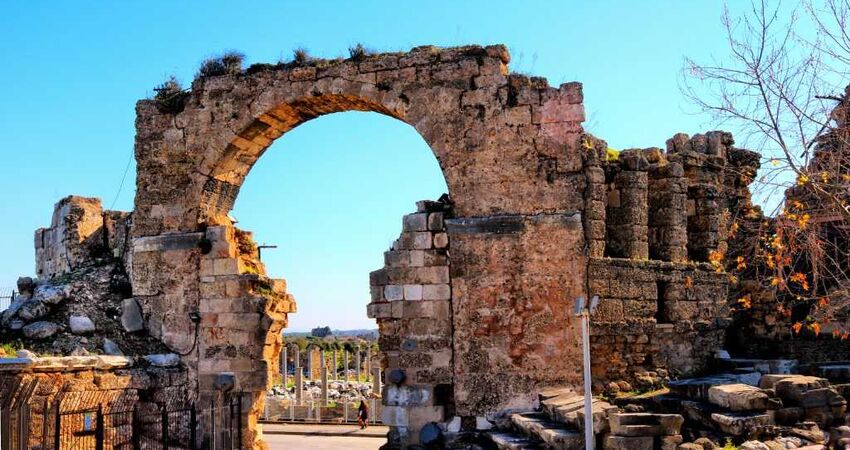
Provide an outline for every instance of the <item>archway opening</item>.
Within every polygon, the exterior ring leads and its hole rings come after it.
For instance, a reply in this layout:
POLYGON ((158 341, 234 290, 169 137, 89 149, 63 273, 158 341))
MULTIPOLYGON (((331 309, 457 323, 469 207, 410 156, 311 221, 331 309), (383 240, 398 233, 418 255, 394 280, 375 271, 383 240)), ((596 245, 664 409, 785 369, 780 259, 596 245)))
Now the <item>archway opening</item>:
MULTIPOLYGON (((377 112, 347 112, 326 115, 293 128, 263 151, 263 161, 252 164, 229 215, 239 229, 251 230, 266 276, 286 279, 286 291, 296 299, 298 312, 288 315, 278 358, 280 375, 271 377, 260 416, 269 421, 357 422, 359 402, 365 401, 372 424, 381 422, 382 397, 381 386, 388 362, 380 347, 381 343, 400 341, 400 330, 385 320, 381 327, 392 335, 379 340, 379 327, 374 317, 391 318, 367 313, 367 304, 377 300, 423 300, 424 284, 396 284, 389 287, 370 279, 370 273, 391 264, 402 253, 410 264, 409 252, 434 261, 440 255, 448 278, 447 244, 433 250, 435 238, 420 250, 399 242, 406 236, 432 233, 409 223, 418 200, 437 199, 448 190, 439 164, 427 143, 410 125, 377 112), (398 299, 389 292, 400 287, 398 299)), ((448 279, 441 281, 443 304, 449 304, 448 279)), ((396 359, 399 348, 393 348, 396 359)))

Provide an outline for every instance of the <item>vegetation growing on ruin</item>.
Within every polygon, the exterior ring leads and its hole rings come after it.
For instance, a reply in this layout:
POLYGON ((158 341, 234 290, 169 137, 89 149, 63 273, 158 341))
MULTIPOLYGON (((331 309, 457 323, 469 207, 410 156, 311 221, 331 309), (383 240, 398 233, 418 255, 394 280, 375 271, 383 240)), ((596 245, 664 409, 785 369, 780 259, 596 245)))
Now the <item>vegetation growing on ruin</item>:
POLYGON ((197 77, 204 78, 225 75, 238 75, 242 73, 242 67, 244 60, 244 54, 236 51, 228 51, 218 56, 206 58, 201 64, 198 70, 197 77))
POLYGON ((163 112, 175 114, 182 111, 189 93, 185 91, 180 83, 174 76, 170 76, 166 81, 154 88, 155 93, 153 98, 158 109, 163 112))

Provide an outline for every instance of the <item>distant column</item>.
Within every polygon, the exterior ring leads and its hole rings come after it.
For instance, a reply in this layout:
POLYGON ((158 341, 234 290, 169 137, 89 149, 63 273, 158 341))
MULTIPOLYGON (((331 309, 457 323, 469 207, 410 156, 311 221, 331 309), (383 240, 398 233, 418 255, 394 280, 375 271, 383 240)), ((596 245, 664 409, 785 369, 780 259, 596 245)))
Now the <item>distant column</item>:
POLYGON ((366 380, 368 382, 372 372, 371 371, 371 358, 370 349, 367 348, 367 351, 365 356, 366 358, 365 364, 366 380))
POLYGON ((372 379, 373 387, 373 391, 374 395, 378 396, 382 395, 382 389, 381 370, 380 366, 373 369, 373 381, 372 379))
POLYGON ((337 350, 333 348, 332 353, 332 366, 331 379, 335 380, 338 379, 338 367, 337 350))
POLYGON ((349 382, 349 362, 350 356, 348 350, 344 350, 344 373, 343 378, 345 382, 349 382))
POLYGON ((322 369, 321 379, 322 383, 322 397, 323 405, 327 406, 329 402, 328 385, 328 368, 323 366, 322 369))
POLYGON ((296 404, 300 406, 303 404, 303 372, 301 368, 297 366, 295 373, 295 387, 294 385, 296 400, 296 404))
POLYGON ((301 367, 300 360, 300 348, 296 346, 294 350, 294 366, 296 370, 300 368, 301 367))
POLYGON ((312 349, 307 348, 307 374, 306 376, 308 380, 312 379, 313 377, 312 371, 313 369, 313 353, 312 349))
POLYGON ((281 353, 280 364, 280 368, 282 383, 285 389, 287 382, 287 378, 288 374, 287 367, 288 369, 287 358, 288 354, 287 347, 283 346, 281 353))
POLYGON ((362 363, 361 350, 359 346, 356 349, 356 354, 355 358, 356 368, 355 366, 356 374, 356 382, 359 383, 361 379, 362 363))
POLYGON ((321 377, 323 372, 321 370, 327 369, 326 368, 326 361, 325 354, 324 350, 320 350, 320 356, 319 360, 320 366, 320 371, 318 375, 321 377))

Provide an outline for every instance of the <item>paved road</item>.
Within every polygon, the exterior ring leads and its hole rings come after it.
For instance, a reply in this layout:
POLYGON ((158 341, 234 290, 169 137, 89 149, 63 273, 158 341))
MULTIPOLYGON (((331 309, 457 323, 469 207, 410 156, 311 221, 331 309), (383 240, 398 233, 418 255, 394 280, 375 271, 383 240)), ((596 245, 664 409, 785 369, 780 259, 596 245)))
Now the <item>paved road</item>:
POLYGON ((325 425, 303 424, 263 424, 264 438, 271 450, 335 450, 340 449, 363 450, 373 450, 377 449, 386 442, 387 427, 379 426, 371 426, 365 430, 361 430, 355 425, 325 425))
POLYGON ((263 437, 271 450, 377 450, 386 442, 386 438, 360 437, 325 436, 317 435, 279 435, 267 434, 263 437))

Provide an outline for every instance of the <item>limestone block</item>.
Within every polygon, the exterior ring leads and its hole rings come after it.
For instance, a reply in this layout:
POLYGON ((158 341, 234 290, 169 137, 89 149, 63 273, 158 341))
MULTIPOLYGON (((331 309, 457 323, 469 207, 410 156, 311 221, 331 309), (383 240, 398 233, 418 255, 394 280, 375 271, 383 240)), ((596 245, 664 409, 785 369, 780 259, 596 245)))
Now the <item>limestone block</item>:
POLYGON ((436 233, 433 237, 433 245, 435 248, 442 249, 447 248, 449 244, 448 237, 447 233, 436 233))
POLYGON ((392 304, 385 302, 381 302, 379 303, 370 303, 367 307, 367 316, 370 318, 379 319, 392 318, 392 304))
POLYGON ((395 301, 404 299, 404 290, 403 285, 388 285, 384 287, 384 298, 388 301, 395 301))
POLYGON ((419 284, 414 284, 412 285, 403 285, 403 294, 404 300, 423 300, 423 285, 419 284))
POLYGON ((639 437, 630 437, 609 435, 604 438, 603 445, 603 450, 653 450, 653 436, 639 437))
POLYGON ((403 231, 408 232, 414 231, 415 232, 420 231, 424 231, 428 230, 428 213, 412 213, 404 216, 403 221, 403 231))
POLYGON ((428 214, 428 230, 435 231, 443 230, 445 228, 444 223, 444 213, 440 212, 437 212, 428 214))
POLYGON ((659 442, 660 450, 677 450, 679 444, 683 443, 683 437, 680 435, 675 435, 671 436, 663 436, 659 438, 659 442))
POLYGON ((829 386, 828 380, 816 377, 801 375, 793 375, 795 376, 786 377, 776 381, 774 386, 777 396, 783 400, 789 406, 797 405, 801 402, 804 393, 810 390, 824 388, 829 386))
POLYGON ((430 249, 432 246, 432 234, 429 232, 415 232, 413 238, 413 249, 430 249))
POLYGON ((843 406, 847 404, 846 400, 832 387, 828 387, 826 388, 813 389, 802 393, 799 405, 804 408, 813 408, 827 406, 833 407, 838 406, 843 406))
POLYGON ((408 426, 409 421, 407 408, 399 406, 384 406, 382 410, 382 424, 392 427, 404 427, 408 426))
POLYGON ((769 396, 765 392, 758 388, 743 384, 731 384, 727 385, 714 386, 710 388, 708 392, 709 400, 712 404, 734 411, 742 411, 763 410, 767 409, 769 396))
POLYGON ((711 419, 721 431, 733 436, 741 436, 759 427, 774 424, 770 415, 761 413, 711 413, 711 419))
POLYGON ((446 284, 427 284, 423 286, 422 297, 423 300, 447 300, 451 299, 451 290, 450 285, 446 284))

